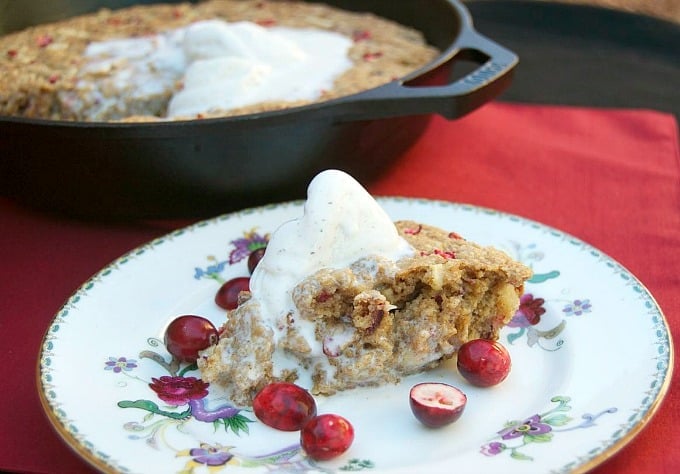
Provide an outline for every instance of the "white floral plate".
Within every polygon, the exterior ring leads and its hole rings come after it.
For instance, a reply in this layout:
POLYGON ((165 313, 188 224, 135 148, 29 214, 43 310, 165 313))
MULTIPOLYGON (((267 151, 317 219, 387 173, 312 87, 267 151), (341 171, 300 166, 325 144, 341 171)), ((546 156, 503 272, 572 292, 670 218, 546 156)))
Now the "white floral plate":
POLYGON ((194 366, 173 366, 161 342, 165 326, 178 314, 201 314, 220 324, 225 316, 212 299, 221 282, 247 273, 246 260, 251 250, 262 245, 279 224, 302 214, 302 202, 286 203, 229 214, 179 230, 130 252, 91 277, 65 304, 48 328, 42 347, 38 372, 41 400, 52 423, 64 440, 91 464, 105 472, 143 473, 316 472, 495 472, 514 473, 587 471, 624 447, 651 417, 668 389, 673 363, 671 337, 663 314, 643 285, 619 264, 582 241, 533 221, 479 207, 418 199, 382 198, 380 202, 394 219, 412 219, 456 231, 471 240, 498 247, 532 267, 536 274, 527 285, 522 305, 501 339, 511 353, 514 367, 506 382, 484 390, 468 385, 449 363, 436 371, 407 378, 397 385, 354 390, 318 400, 319 413, 340 413, 354 424, 356 436, 350 451, 330 462, 313 462, 300 451, 297 433, 278 432, 260 423, 249 410, 231 406, 216 386, 205 386, 194 366), (445 381, 460 387, 469 397, 465 412, 458 422, 438 430, 425 429, 410 413, 407 391, 417 381, 445 381))

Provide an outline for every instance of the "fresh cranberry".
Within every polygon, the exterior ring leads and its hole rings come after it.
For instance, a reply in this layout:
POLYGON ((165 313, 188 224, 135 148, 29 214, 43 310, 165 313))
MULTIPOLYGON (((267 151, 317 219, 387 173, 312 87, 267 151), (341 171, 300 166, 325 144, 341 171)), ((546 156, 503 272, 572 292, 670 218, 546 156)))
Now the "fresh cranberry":
POLYGON ((317 412, 315 400, 308 391, 292 383, 280 382, 275 382, 265 386, 253 399, 253 409, 255 416, 268 426, 284 431, 296 431, 301 429, 304 424, 315 416, 317 412))
POLYGON ((328 460, 338 456, 348 450, 354 439, 354 428, 348 420, 338 415, 332 414, 324 414, 315 417, 310 420, 302 427, 300 439, 301 446, 310 458, 317 460, 328 460))
POLYGON ((469 341, 461 346, 458 351, 457 362, 459 373, 473 385, 481 387, 487 387, 495 385, 503 381, 509 374, 511 367, 511 361, 510 356, 507 350, 504 346, 497 342, 485 339, 478 339, 469 341))
POLYGON ((255 268, 260 261, 263 257, 266 249, 262 247, 251 252, 248 258, 247 265, 250 274, 252 274, 255 268))
POLYGON ((241 291, 249 291, 249 287, 250 277, 237 277, 226 282, 220 287, 215 296, 215 303, 222 308, 229 310, 235 309, 238 305, 238 297, 241 291))
POLYGON ((202 317, 194 315, 184 315, 175 319, 170 323, 165 332, 164 342, 169 353, 181 361, 194 362, 198 359, 198 352, 207 348, 217 343, 218 339, 218 333, 214 325, 208 320, 202 317))

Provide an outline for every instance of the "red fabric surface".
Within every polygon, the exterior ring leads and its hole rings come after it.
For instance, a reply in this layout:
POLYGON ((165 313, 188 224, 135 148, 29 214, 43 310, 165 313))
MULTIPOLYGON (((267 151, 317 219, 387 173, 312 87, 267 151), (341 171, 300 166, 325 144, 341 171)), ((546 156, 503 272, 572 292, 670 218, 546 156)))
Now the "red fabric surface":
MULTIPOLYGON (((640 110, 606 110, 493 103, 454 123, 436 117, 422 138, 369 189, 375 194, 415 196, 465 202, 514 213, 553 226, 587 241, 627 267, 648 287, 662 308, 674 336, 680 332, 680 158, 677 123, 672 115, 640 110)), ((0 470, 45 473, 89 472, 89 468, 54 433, 41 408, 36 389, 36 361, 42 337, 53 315, 72 292, 91 275, 123 253, 180 225, 176 223, 88 223, 37 213, 0 198, 0 354, 3 370, 0 394, 0 470)), ((680 473, 680 451, 671 447, 678 442, 677 427, 680 405, 680 386, 676 375, 656 416, 631 443, 593 471, 598 474, 625 473, 680 473)))

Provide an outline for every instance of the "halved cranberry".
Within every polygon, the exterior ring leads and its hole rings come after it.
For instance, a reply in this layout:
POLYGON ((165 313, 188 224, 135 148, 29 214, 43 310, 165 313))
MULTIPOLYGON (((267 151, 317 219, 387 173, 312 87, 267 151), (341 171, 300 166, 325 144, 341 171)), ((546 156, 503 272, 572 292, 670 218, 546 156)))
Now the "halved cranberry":
POLYGON ((426 426, 433 428, 438 428, 454 422, 459 419, 463 412, 467 402, 467 398, 465 394, 457 388, 445 383, 436 382, 418 383, 411 388, 409 395, 410 406, 415 417, 426 426))

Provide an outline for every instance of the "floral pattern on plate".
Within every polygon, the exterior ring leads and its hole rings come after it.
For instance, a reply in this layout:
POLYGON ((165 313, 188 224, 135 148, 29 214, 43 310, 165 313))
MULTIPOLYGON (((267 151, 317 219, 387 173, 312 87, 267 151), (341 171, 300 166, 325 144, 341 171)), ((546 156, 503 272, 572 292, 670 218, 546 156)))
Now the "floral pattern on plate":
POLYGON ((533 461, 533 457, 525 453, 522 449, 535 443, 548 443, 553 441, 555 434, 572 430, 586 428, 593 426, 598 418, 608 413, 614 413, 618 410, 614 407, 606 409, 595 415, 587 414, 582 415, 583 422, 573 425, 569 425, 574 419, 567 414, 572 408, 569 404, 571 398, 562 396, 552 397, 551 402, 558 403, 555 407, 541 414, 535 414, 521 421, 509 421, 502 430, 497 433, 500 441, 492 441, 483 445, 480 452, 487 456, 495 456, 507 451, 512 459, 526 461, 533 461))
POLYGON ((528 283, 520 310, 503 334, 513 359, 513 371, 505 382, 491 391, 468 386, 450 366, 408 378, 396 386, 358 389, 319 401, 321 411, 341 413, 354 423, 357 437, 350 451, 334 462, 312 464, 300 451, 295 435, 275 433, 257 421, 247 409, 232 406, 217 388, 199 383, 200 375, 192 366, 174 366, 160 341, 167 323, 179 314, 203 314, 218 325, 225 315, 212 301, 219 282, 246 273, 246 256, 268 239, 261 229, 272 229, 302 212, 302 202, 285 203, 228 214, 174 232, 134 250, 103 269, 76 291, 55 317, 44 338, 40 355, 40 396, 48 416, 61 436, 85 459, 104 472, 267 472, 272 469, 334 472, 369 469, 376 472, 399 472, 457 470, 515 473, 580 471, 594 466, 632 438, 653 413, 668 388, 672 365, 670 333, 662 313, 642 284, 615 261, 576 238, 532 221, 480 207, 417 199, 384 198, 379 201, 394 219, 413 219, 457 231, 469 239, 507 249, 534 268, 535 277, 528 283), (426 430, 411 417, 405 400, 411 384, 434 379, 451 382, 467 392, 469 400, 464 418, 442 430, 426 430), (636 364, 622 368, 619 356, 623 353, 636 364), (584 414, 579 423, 561 408, 584 414), (88 396, 82 397, 82 384, 87 382, 88 396), (549 399, 558 405, 546 410, 549 399), (559 449, 540 449, 558 443, 559 449))
MULTIPOLYGON (((198 370, 196 364, 182 364, 174 358, 167 358, 153 350, 146 349, 140 352, 139 358, 151 360, 166 371, 169 375, 158 375, 147 381, 132 373, 140 366, 138 360, 126 357, 108 357, 104 364, 104 370, 129 377, 148 386, 150 395, 154 395, 158 400, 147 399, 121 400, 116 404, 121 408, 142 410, 141 421, 127 421, 123 426, 130 440, 143 440, 149 448, 175 451, 175 457, 188 459, 179 474, 190 474, 202 467, 206 467, 215 474, 231 466, 238 466, 252 468, 266 467, 269 472, 279 471, 300 473, 329 471, 304 455, 299 443, 256 455, 245 456, 240 454, 235 446, 205 441, 195 441, 196 447, 176 450, 166 441, 166 432, 170 428, 182 433, 190 423, 212 423, 214 431, 223 430, 238 436, 249 434, 249 424, 257 422, 249 413, 250 409, 237 408, 225 400, 215 405, 210 398, 210 385, 199 378, 188 374, 198 370), (161 407, 158 403, 163 403, 168 407, 161 407)), ((357 471, 373 467, 371 460, 350 459, 340 470, 345 471, 357 471)), ((159 347, 163 342, 151 337, 147 342, 152 347, 159 347)))

